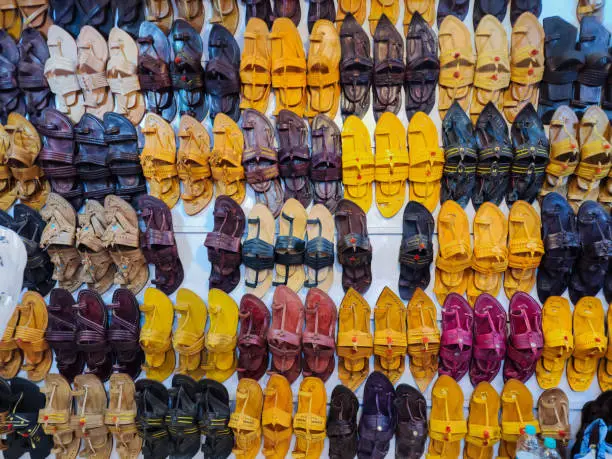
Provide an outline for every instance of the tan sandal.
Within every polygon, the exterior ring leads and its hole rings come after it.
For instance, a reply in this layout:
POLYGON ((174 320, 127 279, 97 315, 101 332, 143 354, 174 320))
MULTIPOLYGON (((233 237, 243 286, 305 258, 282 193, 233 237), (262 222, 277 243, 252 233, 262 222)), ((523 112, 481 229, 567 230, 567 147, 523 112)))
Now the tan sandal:
POLYGON ((178 17, 185 19, 196 31, 200 32, 203 28, 205 17, 205 10, 203 0, 177 0, 176 3, 178 17))
POLYGON ((31 27, 39 30, 45 37, 49 28, 53 23, 49 9, 49 4, 48 0, 17 0, 17 4, 23 16, 23 28, 31 27))
POLYGON ((577 6, 576 12, 578 20, 581 21, 584 17, 593 16, 601 22, 604 12, 605 0, 579 0, 577 6))
POLYGON ((569 422, 569 401, 567 396, 560 388, 551 388, 543 392, 540 396, 537 403, 538 418, 541 430, 541 434, 543 438, 554 438, 562 444, 556 446, 567 446, 570 439, 571 430, 571 426, 569 422))
POLYGON ((245 174, 244 168, 242 165, 242 160, 244 145, 244 139, 241 128, 228 116, 220 112, 215 118, 213 126, 213 147, 210 159, 210 165, 215 186, 216 196, 227 195, 240 205, 244 200, 246 191, 245 174))
POLYGON ((22 21, 21 14, 18 8, 17 0, 2 0, 0 3, 0 28, 6 30, 16 41, 20 39, 22 28, 22 21))
POLYGON ((10 136, 4 128, 4 127, 0 125, 0 209, 7 211, 17 199, 17 194, 16 183, 11 174, 10 168, 8 164, 10 144, 10 136))
POLYGON ((223 26, 233 34, 235 34, 239 23, 239 8, 236 0, 211 0, 213 12, 210 21, 211 24, 220 24, 223 26))
POLYGON ((7 379, 15 377, 18 373, 23 363, 23 353, 15 341, 15 333, 20 314, 19 310, 15 309, 12 313, 6 325, 4 333, 0 342, 0 377, 7 379))
POLYGON ((138 434, 136 423, 136 416, 137 412, 135 398, 135 386, 133 381, 127 374, 116 373, 110 376, 109 387, 109 403, 107 408, 104 413, 104 422, 115 439, 116 449, 120 459, 137 459, 142 448, 142 439, 138 434))
POLYGON ((164 35, 167 35, 170 31, 174 18, 174 9, 171 0, 146 0, 147 11, 146 20, 155 24, 163 31, 164 35))

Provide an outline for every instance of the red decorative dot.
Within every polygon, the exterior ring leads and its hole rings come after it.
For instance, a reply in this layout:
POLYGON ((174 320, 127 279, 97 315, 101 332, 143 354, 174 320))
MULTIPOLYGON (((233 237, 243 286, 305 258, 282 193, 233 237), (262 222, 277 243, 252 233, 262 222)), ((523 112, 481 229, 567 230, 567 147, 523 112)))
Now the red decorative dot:
POLYGON ((185 82, 186 80, 187 82, 187 77, 188 76, 184 75, 181 77, 181 80, 185 82))
POLYGON ((527 73, 529 74, 527 75, 533 75, 534 73, 534 69, 532 69, 530 68, 527 73))
POLYGON ((601 339, 598 337, 596 337, 595 340, 595 342, 599 342, 597 343, 601 342, 601 339))
POLYGON ((497 81, 498 79, 498 78, 497 74, 493 74, 491 77, 491 79, 497 81))
POLYGON ((567 164, 563 164, 562 167, 563 169, 567 169, 569 166, 567 164))
POLYGON ((352 342, 355 343, 357 342, 357 337, 355 336, 352 337, 352 342))
POLYGON ((420 257, 418 254, 414 256, 414 260, 417 261, 421 258, 420 257))
POLYGON ((497 62, 498 62, 502 59, 498 56, 497 56, 493 59, 497 62))
POLYGON ((350 241, 351 244, 355 244, 356 243, 356 239, 355 238, 351 238, 350 241))
POLYGON ((454 58, 457 59, 462 55, 458 52, 457 51, 454 55, 454 58))
POLYGON ((43 418, 44 421, 48 421, 49 417, 50 416, 45 415, 43 418))
POLYGON ((597 173, 600 173, 602 170, 599 166, 596 170, 597 173))
POLYGON ((559 436, 561 437, 565 437, 567 434, 564 430, 560 430, 558 433, 559 436))
POLYGON ((118 420, 118 419, 115 415, 115 417, 113 417, 113 421, 115 424, 118 420))
POLYGON ((387 337, 387 344, 391 344, 393 343, 393 339, 391 337, 387 337))
POLYGON ((423 243, 422 242, 419 246, 420 249, 424 249, 425 248, 425 244, 423 243))
POLYGON ((608 144, 604 144, 604 149, 608 150, 609 148, 610 150, 610 145, 608 144))
POLYGON ((564 336, 564 340, 567 341, 568 341, 568 336, 564 336))
POLYGON ((430 153, 430 154, 432 157, 436 155, 436 153, 437 152, 433 151, 431 152, 430 153))
POLYGON ((181 58, 177 56, 174 61, 176 65, 177 64, 180 64, 182 62, 181 58))
POLYGON ((489 431, 484 431, 483 433, 483 437, 486 439, 489 439, 490 438, 490 434, 489 431))
POLYGON ((569 146, 573 149, 576 149, 577 147, 577 145, 576 144, 572 144, 569 146))
POLYGON ((535 56, 539 54, 539 50, 535 49, 534 48, 531 52, 532 55, 535 56))
POLYGON ((456 79, 460 78, 460 72, 456 71, 456 73, 455 71, 453 75, 456 79))
POLYGON ((357 177, 358 180, 361 180, 362 178, 361 174, 360 173, 357 177))
POLYGON ((29 436, 29 434, 27 433, 23 433, 21 436, 24 438, 28 438, 29 436))
POLYGON ((428 176, 432 175, 431 174, 431 171, 427 171, 426 174, 428 176))
POLYGON ((451 426, 447 425, 445 431, 447 432, 445 433, 450 433, 451 431, 451 426))
POLYGON ((7 427, 9 431, 10 430, 13 430, 13 424, 11 423, 9 423, 7 427))
POLYGON ((429 343, 429 338, 427 337, 423 337, 422 340, 423 343, 425 344, 429 343))

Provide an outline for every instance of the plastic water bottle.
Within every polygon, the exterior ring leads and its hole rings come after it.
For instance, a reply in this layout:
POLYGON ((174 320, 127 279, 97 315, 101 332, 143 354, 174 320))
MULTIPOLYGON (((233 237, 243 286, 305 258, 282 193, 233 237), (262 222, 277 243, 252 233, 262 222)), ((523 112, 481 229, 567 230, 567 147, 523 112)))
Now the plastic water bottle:
POLYGON ((516 459, 540 459, 542 455, 540 444, 536 435, 536 428, 532 425, 525 426, 524 432, 518 439, 516 447, 516 459))
POLYGON ((556 448, 556 440, 553 438, 544 438, 544 452, 542 457, 545 459, 561 459, 560 455, 556 448))

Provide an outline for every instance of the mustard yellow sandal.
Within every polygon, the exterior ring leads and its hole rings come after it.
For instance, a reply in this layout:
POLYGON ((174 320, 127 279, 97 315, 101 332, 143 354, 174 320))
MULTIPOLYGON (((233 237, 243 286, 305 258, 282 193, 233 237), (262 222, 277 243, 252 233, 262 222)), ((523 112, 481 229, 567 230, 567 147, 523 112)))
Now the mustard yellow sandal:
POLYGON ((471 397, 469 408, 469 414, 467 423, 468 431, 465 438, 464 459, 491 459, 493 456, 493 447, 501 440, 501 429, 499 424, 500 396, 495 390, 489 382, 482 381, 475 387, 471 397))
POLYGON ((167 295, 155 288, 148 288, 144 295, 144 302, 139 307, 144 316, 144 322, 141 328, 140 337, 140 344, 145 354, 145 363, 143 367, 148 378, 161 382, 168 378, 175 369, 175 352, 172 346, 172 330, 174 315, 173 305, 167 295))
POLYGON ((608 307, 607 316, 608 344, 604 358, 601 359, 598 371, 598 380, 601 390, 605 392, 612 389, 612 307, 608 307))
POLYGON ((425 459, 458 459, 461 448, 461 442, 468 431, 463 412, 464 396, 461 388, 454 379, 446 375, 441 375, 436 382, 432 390, 432 408, 429 423, 429 430, 430 442, 425 459))
POLYGON ((389 288, 385 287, 378 298, 374 312, 375 327, 374 340, 375 370, 383 372, 394 385, 403 374, 405 367, 405 359, 407 344, 406 309, 401 299, 389 288))
POLYGON ((216 196, 227 195, 239 204, 243 202, 246 190, 245 177, 245 173, 242 164, 242 156, 244 145, 244 138, 241 130, 235 122, 229 117, 223 113, 219 113, 215 118, 213 126, 213 147, 210 159, 210 165, 215 186, 216 196))
POLYGON ((210 326, 206 336, 206 347, 208 351, 208 357, 207 362, 204 366, 207 373, 207 377, 221 383, 228 379, 236 370, 237 361, 236 350, 239 313, 238 305, 228 294, 221 290, 217 289, 210 289, 208 297, 208 302, 209 306, 208 310, 210 317, 210 326))
POLYGON ((501 418, 502 440, 498 453, 498 459, 511 459, 515 457, 516 449, 516 443, 527 425, 535 426, 536 432, 540 431, 539 422, 534 418, 533 409, 533 398, 529 389, 521 382, 515 379, 510 379, 505 383, 501 397, 502 403, 501 418))
POLYGON ((410 369, 417 386, 424 393, 438 371, 438 360, 441 337, 437 319, 437 311, 435 305, 422 289, 417 288, 407 307, 407 352, 410 358, 410 369))
POLYGON ((293 427, 296 438, 294 449, 291 457, 305 459, 316 459, 322 456, 326 431, 327 395, 323 381, 317 377, 305 377, 301 383, 298 394, 298 401, 297 410, 293 420, 293 427))
POLYGON ((262 435, 261 423, 263 404, 263 392, 258 382, 252 379, 247 378, 243 378, 239 380, 236 392, 236 406, 234 412, 231 414, 228 426, 234 431, 234 448, 231 452, 239 459, 254 459, 258 454, 261 444, 261 433, 262 435))
POLYGON ((172 339, 174 348, 177 352, 179 357, 176 373, 189 375, 196 381, 202 378, 206 372, 201 368, 206 360, 205 337, 204 333, 207 321, 207 310, 206 305, 202 299, 194 292, 184 288, 178 290, 174 307, 177 317, 177 327, 172 339))
POLYGON ((341 134, 342 142, 342 163, 343 181, 345 188, 345 198, 354 202, 362 208, 366 214, 369 210, 372 202, 372 183, 375 178, 375 162, 372 150, 370 136, 367 128, 361 119, 351 114, 344 122, 341 134))

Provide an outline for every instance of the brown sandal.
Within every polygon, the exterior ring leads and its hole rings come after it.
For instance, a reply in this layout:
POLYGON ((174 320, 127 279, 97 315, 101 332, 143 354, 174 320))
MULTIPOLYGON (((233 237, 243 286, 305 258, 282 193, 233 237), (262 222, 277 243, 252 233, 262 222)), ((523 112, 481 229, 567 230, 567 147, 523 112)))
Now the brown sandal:
POLYGON ((20 39, 22 28, 22 21, 21 14, 18 8, 17 1, 15 0, 2 0, 0 3, 0 28, 5 30, 16 40, 20 39))
POLYGON ((53 23, 49 9, 49 4, 48 0, 16 0, 24 19, 23 22, 23 28, 30 27, 37 29, 44 35, 46 36, 49 28, 53 23))
POLYGON ((108 408, 105 410, 104 421, 109 430, 115 438, 116 449, 118 454, 121 459, 137 459, 142 448, 142 438, 138 435, 135 418, 136 416, 135 385, 131 378, 126 374, 117 373, 110 376, 109 399, 108 408))
POLYGON ((15 309, 8 321, 3 335, 0 341, 0 377, 7 379, 15 377, 18 373, 23 363, 23 353, 19 348, 15 340, 15 333, 20 314, 19 310, 15 309))
POLYGON ((202 0, 177 0, 176 2, 178 17, 183 18, 197 31, 200 32, 203 27, 205 18, 205 8, 202 0))
POLYGON ((0 209, 6 211, 13 205, 17 198, 16 183, 11 174, 10 168, 8 165, 10 142, 10 137, 2 125, 0 125, 0 209))
POLYGON ((239 23, 239 9, 236 0, 211 0, 213 12, 210 22, 212 24, 219 23, 233 34, 235 34, 239 23))
POLYGON ((164 35, 167 35, 170 31, 174 18, 174 9, 171 0, 146 0, 147 11, 146 20, 155 24, 163 31, 164 35))

